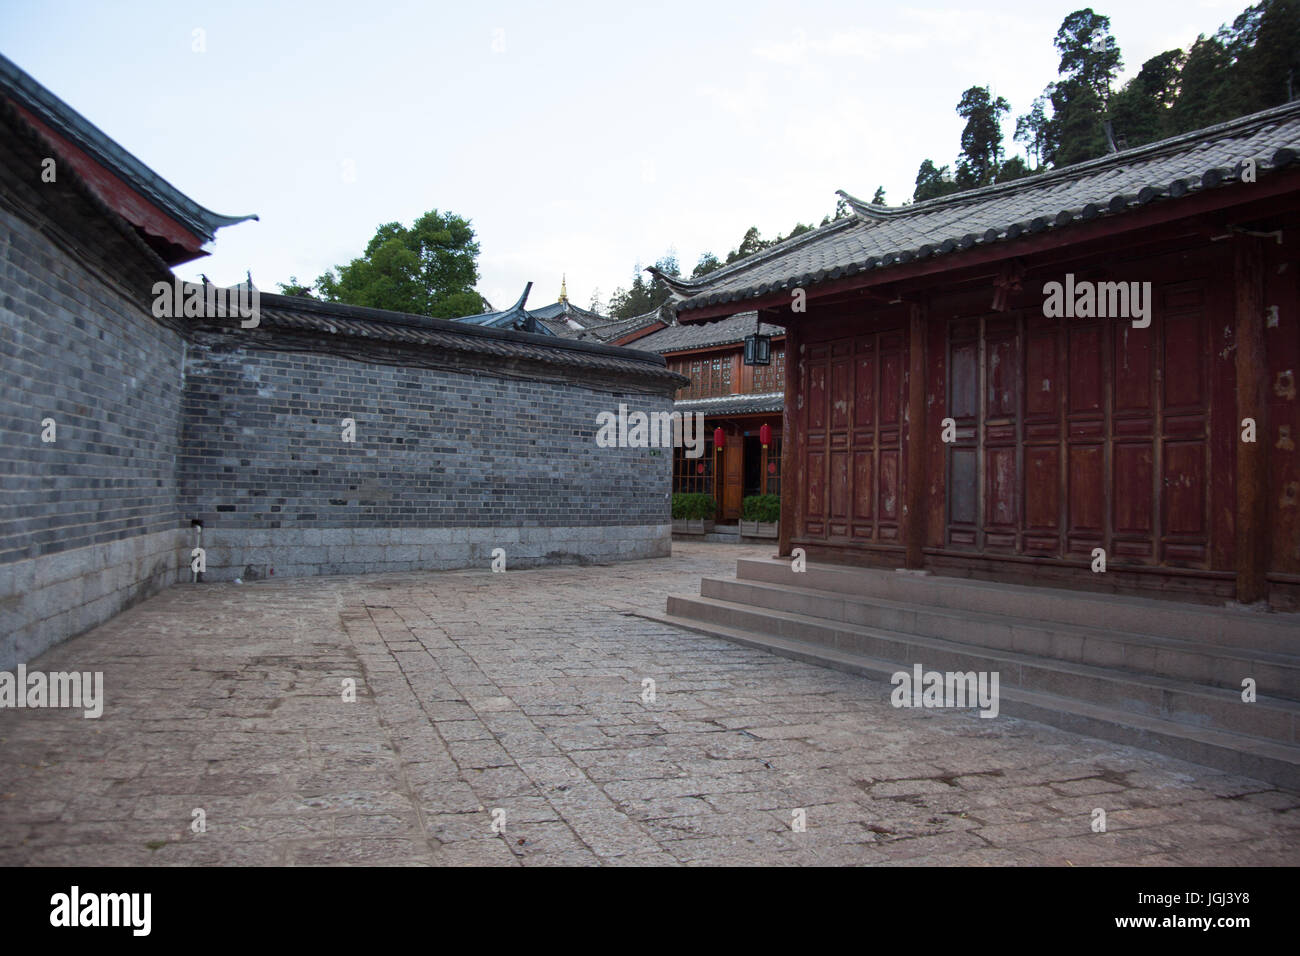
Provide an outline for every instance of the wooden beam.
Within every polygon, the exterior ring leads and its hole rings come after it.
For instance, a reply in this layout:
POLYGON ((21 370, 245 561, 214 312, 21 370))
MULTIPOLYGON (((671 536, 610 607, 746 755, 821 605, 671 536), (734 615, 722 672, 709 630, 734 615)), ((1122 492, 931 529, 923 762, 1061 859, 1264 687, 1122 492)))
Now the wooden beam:
POLYGON ((778 535, 778 554, 785 557, 791 554, 791 540, 796 524, 800 520, 798 503, 803 494, 802 438, 798 424, 797 406, 801 385, 799 378, 802 332, 798 325, 792 324, 787 329, 785 344, 785 391, 782 434, 781 505, 778 535))
POLYGON ((910 569, 922 568, 926 533, 927 508, 925 498, 926 450, 931 442, 926 417, 926 345, 928 306, 923 302, 908 302, 910 358, 907 413, 908 425, 906 443, 907 463, 903 530, 906 549, 905 566, 910 569))
POLYGON ((1236 570, 1237 600, 1245 605, 1267 598, 1268 512, 1267 399, 1268 371, 1264 332, 1264 252, 1260 238, 1237 233, 1233 238, 1234 254, 1236 376, 1237 391, 1236 435, 1236 570), (1241 441, 1242 421, 1254 419, 1256 442, 1241 441))

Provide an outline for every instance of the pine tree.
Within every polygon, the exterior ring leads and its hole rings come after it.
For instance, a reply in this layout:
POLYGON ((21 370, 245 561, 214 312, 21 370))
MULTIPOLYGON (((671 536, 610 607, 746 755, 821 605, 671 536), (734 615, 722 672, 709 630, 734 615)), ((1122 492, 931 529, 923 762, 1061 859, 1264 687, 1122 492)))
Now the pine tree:
POLYGON ((1001 158, 1003 137, 1000 117, 1011 108, 1003 97, 993 98, 989 87, 971 87, 964 92, 955 111, 968 121, 961 135, 962 152, 958 164, 956 182, 962 189, 987 185, 993 182, 1001 158))
POLYGON ((1236 116, 1231 100, 1236 98, 1229 81, 1230 56, 1221 37, 1200 35, 1193 45, 1180 74, 1180 89, 1169 115, 1173 133, 1182 133, 1210 126, 1236 116))
POLYGON ((960 188, 953 180, 948 165, 936 168, 933 162, 927 158, 921 164, 915 181, 914 202, 921 202, 957 192, 960 188))
POLYGON ((1181 50, 1175 49, 1157 55, 1144 63, 1139 73, 1112 97, 1110 110, 1116 139, 1122 142, 1121 148, 1133 147, 1161 139, 1172 134, 1170 111, 1177 97, 1181 70, 1186 58, 1181 50))

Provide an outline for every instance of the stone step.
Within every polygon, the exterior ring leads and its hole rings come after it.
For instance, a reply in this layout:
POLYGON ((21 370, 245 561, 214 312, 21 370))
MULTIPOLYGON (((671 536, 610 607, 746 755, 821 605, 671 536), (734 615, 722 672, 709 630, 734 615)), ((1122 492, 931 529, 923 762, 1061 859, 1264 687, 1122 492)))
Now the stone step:
POLYGON ((998 671, 1001 686, 1074 699, 1174 723, 1256 737, 1287 745, 1295 745, 1300 702, 1260 695, 1256 703, 1243 703, 1239 692, 1148 674, 1138 674, 941 639, 837 622, 792 613, 755 608, 715 599, 670 595, 666 611, 675 616, 896 663, 896 670, 909 670, 918 662, 928 671, 998 671))
MULTIPOLYGON (((1060 694, 1011 684, 999 687, 1000 714, 1031 720, 1088 736, 1145 749, 1293 789, 1300 789, 1300 747, 1213 728, 1178 722, 1156 714, 1144 714, 1060 694)), ((900 660, 708 621, 674 612, 695 610, 669 598, 669 613, 638 612, 641 617, 812 663, 886 681, 902 666, 900 660)), ((929 669, 941 669, 928 659, 917 658, 929 669)))
POLYGON ((738 561, 736 579, 801 587, 959 611, 973 611, 1037 621, 1077 625, 1103 630, 1187 639, 1225 647, 1235 646, 1246 650, 1300 655, 1300 614, 1240 608, 1218 608, 1122 595, 980 581, 973 579, 900 571, 846 567, 808 563, 804 572, 793 573, 789 558, 746 558, 738 561))
POLYGON ((750 607, 780 611, 907 634, 917 634, 946 640, 1142 674, 1153 674, 1241 692, 1243 678, 1254 678, 1259 694, 1300 701, 1300 656, 1261 651, 1159 635, 1125 633, 1092 626, 1039 621, 979 611, 909 604, 877 597, 732 578, 704 578, 701 583, 701 596, 750 607))

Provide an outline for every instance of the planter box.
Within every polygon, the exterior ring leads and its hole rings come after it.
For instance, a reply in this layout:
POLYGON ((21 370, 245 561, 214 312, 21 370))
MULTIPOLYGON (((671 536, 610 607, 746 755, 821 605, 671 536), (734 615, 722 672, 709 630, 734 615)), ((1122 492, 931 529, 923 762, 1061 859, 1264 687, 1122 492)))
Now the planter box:
POLYGON ((741 536, 768 538, 778 538, 779 523, 767 523, 755 521, 746 521, 742 519, 739 523, 741 536))
POLYGON ((713 532, 716 522, 712 519, 694 519, 690 520, 680 519, 672 519, 672 533, 707 534, 713 532))

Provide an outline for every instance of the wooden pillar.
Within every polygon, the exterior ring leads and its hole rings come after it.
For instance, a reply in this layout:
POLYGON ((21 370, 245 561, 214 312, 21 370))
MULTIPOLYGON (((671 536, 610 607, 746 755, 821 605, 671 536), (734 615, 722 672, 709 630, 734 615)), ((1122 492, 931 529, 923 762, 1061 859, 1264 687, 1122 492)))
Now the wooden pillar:
POLYGON ((797 413, 800 383, 800 328, 793 322, 786 327, 784 368, 785 372, 782 441, 781 504, 778 539, 778 552, 780 556, 790 556, 793 531, 800 521, 799 504, 804 494, 802 460, 802 436, 797 413))
POLYGON ((925 497, 926 449, 930 446, 926 412, 926 335, 927 304, 921 302, 908 303, 910 356, 908 400, 908 417, 904 530, 906 551, 905 567, 918 570, 923 564, 923 549, 926 538, 926 520, 928 511, 925 497))
POLYGON ((1238 234, 1233 239, 1234 256, 1236 373, 1237 396, 1236 431, 1236 578, 1237 600, 1242 603, 1253 603, 1267 598, 1266 574, 1269 542, 1268 511, 1268 449, 1267 399, 1268 369, 1264 340, 1264 252, 1261 238, 1238 234), (1254 419, 1257 440, 1253 443, 1241 441, 1242 420, 1254 419))

